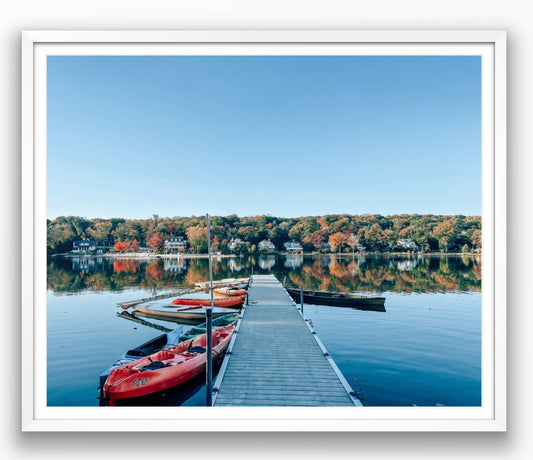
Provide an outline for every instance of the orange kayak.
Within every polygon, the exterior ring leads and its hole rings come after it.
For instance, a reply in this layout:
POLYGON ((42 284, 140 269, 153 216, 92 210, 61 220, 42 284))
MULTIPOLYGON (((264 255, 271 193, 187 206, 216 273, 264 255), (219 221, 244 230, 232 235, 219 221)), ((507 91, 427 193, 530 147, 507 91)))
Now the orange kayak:
MULTIPOLYGON (((206 333, 148 356, 116 368, 111 373, 107 379, 103 389, 104 396, 112 400, 132 398, 158 392, 181 384, 204 372, 206 367, 206 333)), ((231 325, 214 330, 212 334, 212 351, 213 361, 220 359, 230 343, 235 327, 231 325)))
POLYGON ((246 295, 246 291, 245 289, 241 289, 229 287, 224 287, 220 288, 214 289, 214 292, 218 294, 232 296, 244 296, 246 295))
MULTIPOLYGON (((228 308, 238 308, 242 306, 244 301, 243 297, 235 296, 237 297, 228 297, 214 298, 213 301, 215 307, 228 308)), ((211 300, 209 299, 181 298, 177 298, 171 301, 171 305, 196 305, 207 306, 211 305, 211 300)))

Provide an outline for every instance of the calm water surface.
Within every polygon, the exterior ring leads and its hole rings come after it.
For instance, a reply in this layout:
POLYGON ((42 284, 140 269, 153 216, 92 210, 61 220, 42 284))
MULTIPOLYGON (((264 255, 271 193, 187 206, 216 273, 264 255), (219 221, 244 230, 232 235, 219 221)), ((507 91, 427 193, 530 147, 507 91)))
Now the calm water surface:
MULTIPOLYGON (((272 273, 288 286, 381 294, 386 297, 386 312, 363 311, 345 308, 305 305, 305 316, 312 320, 315 330, 353 389, 358 391, 367 406, 479 406, 481 402, 481 261, 479 257, 386 257, 270 255, 214 259, 214 278, 243 277, 255 274, 272 273)), ((53 257, 49 259, 47 304, 48 406, 94 406, 99 404, 98 377, 122 353, 162 333, 162 331, 118 317, 116 303, 193 286, 195 282, 208 280, 208 259, 157 260, 139 259, 114 260, 102 257, 53 257)), ((205 377, 201 376, 177 390, 135 402, 144 405, 205 405, 205 377)), ((150 320, 153 325, 170 329, 176 327, 175 323, 150 320)))

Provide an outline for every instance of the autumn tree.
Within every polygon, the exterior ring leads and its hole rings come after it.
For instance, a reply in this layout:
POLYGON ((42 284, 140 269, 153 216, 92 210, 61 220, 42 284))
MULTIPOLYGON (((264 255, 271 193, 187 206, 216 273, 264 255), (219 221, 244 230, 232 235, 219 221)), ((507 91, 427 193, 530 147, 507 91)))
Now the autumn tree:
POLYGON ((368 245, 376 250, 381 250, 384 246, 385 243, 383 231, 381 227, 378 223, 374 223, 371 227, 365 230, 364 235, 365 240, 368 245))
POLYGON ((96 220, 86 231, 89 237, 96 240, 102 240, 107 239, 110 237, 112 226, 111 222, 100 220, 96 220))
POLYGON ((481 248, 482 246, 482 231, 479 229, 477 229, 473 231, 471 239, 472 244, 475 249, 481 248))
POLYGON ((341 251, 343 246, 347 244, 348 239, 347 235, 341 232, 336 232, 330 236, 328 241, 334 250, 338 250, 340 254, 341 251))
POLYGON ((123 252, 127 250, 125 249, 128 249, 129 244, 120 240, 118 240, 114 245, 114 247, 115 251, 119 252, 123 252))
POLYGON ((292 226, 288 233, 289 238, 299 241, 301 240, 303 229, 303 224, 300 222, 292 226))
POLYGON ((70 223, 65 220, 59 220, 59 219, 47 226, 47 249, 49 253, 55 253, 64 252, 72 250, 73 243, 77 238, 76 232, 75 232, 70 223))
POLYGON ((435 226, 432 233, 437 239, 439 243, 439 247, 447 251, 450 241, 454 234, 454 227, 451 221, 444 221, 435 226))
POLYGON ((397 239, 397 235, 393 230, 388 228, 388 229, 383 230, 383 243, 388 250, 390 250, 394 244, 394 243, 397 239))
POLYGON ((160 232, 156 232, 147 242, 147 245, 153 248, 155 253, 160 253, 163 251, 164 245, 166 238, 164 234, 160 232))
POLYGON ((327 238, 327 233, 323 230, 318 230, 314 232, 313 232, 311 236, 311 242, 315 248, 319 252, 327 238))

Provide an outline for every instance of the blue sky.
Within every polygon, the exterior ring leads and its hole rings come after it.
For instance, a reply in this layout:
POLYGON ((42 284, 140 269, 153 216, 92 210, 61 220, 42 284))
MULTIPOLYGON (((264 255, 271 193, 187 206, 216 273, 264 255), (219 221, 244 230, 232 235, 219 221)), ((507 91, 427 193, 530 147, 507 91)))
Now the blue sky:
POLYGON ((241 216, 264 214, 287 217, 341 213, 358 214, 481 214, 481 58, 476 56, 370 57, 356 56, 179 56, 173 57, 49 56, 48 60, 47 129, 47 218, 62 216, 148 218, 155 214, 162 216, 221 215, 237 214, 241 216))

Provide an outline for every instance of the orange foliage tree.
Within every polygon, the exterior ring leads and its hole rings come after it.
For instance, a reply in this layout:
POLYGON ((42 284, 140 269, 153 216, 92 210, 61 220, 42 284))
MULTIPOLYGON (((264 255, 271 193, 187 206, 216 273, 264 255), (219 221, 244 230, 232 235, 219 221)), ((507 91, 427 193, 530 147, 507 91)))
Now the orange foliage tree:
POLYGON ((135 239, 130 243, 129 248, 131 252, 139 252, 140 250, 139 244, 138 243, 136 239, 135 239))
POLYGON ((453 236, 454 232, 454 228, 453 224, 449 221, 444 221, 435 226, 432 233, 439 242, 439 246, 443 249, 447 249, 450 240, 453 236))
POLYGON ((337 232, 329 236, 329 243, 335 251, 337 248, 341 253, 342 247, 346 244, 347 244, 348 239, 347 235, 341 232, 337 232))
POLYGON ((147 245, 153 248, 155 253, 161 253, 164 246, 164 241, 165 243, 166 238, 164 234, 160 232, 156 232, 147 242, 147 245))
POLYGON ((128 243, 124 242, 119 240, 116 244, 115 242, 114 248, 116 251, 121 252, 125 251, 128 247, 129 246, 128 243))
POLYGON ((477 229, 473 231, 471 239, 472 244, 477 250, 477 248, 481 248, 482 244, 482 231, 479 229, 477 229))
POLYGON ((310 237, 311 242, 317 251, 321 249, 324 242, 325 242, 326 238, 327 235, 325 231, 321 230, 316 230, 318 231, 313 232, 310 237))

